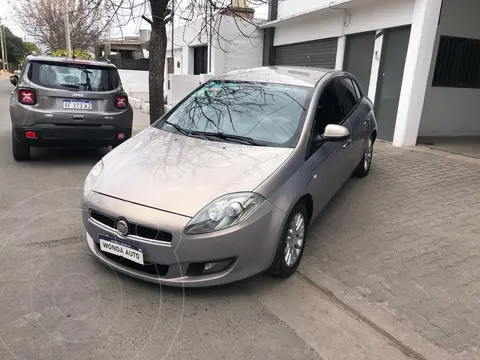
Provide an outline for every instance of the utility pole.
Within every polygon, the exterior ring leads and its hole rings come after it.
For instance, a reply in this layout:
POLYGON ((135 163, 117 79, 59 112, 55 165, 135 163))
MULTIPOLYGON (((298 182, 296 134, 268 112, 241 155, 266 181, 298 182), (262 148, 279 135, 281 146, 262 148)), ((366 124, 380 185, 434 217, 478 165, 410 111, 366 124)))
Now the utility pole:
POLYGON ((7 70, 9 70, 8 67, 8 54, 6 36, 6 31, 4 25, 3 27, 4 44, 5 58, 5 63, 7 66, 7 70))
POLYGON ((174 65, 173 68, 175 68, 174 55, 174 29, 175 25, 174 21, 175 11, 175 0, 171 0, 172 2, 172 16, 171 25, 172 29, 171 34, 171 53, 172 61, 174 65))
POLYGON ((3 25, 1 25, 1 17, 0 20, 0 33, 1 45, 2 63, 2 69, 5 70, 5 57, 4 44, 4 40, 3 33, 4 33, 3 29, 3 25))
POLYGON ((70 58, 72 57, 71 43, 70 38, 70 30, 69 19, 68 4, 68 0, 64 0, 64 7, 65 15, 64 13, 65 20, 64 18, 65 24, 65 29, 66 45, 67 57, 70 58))

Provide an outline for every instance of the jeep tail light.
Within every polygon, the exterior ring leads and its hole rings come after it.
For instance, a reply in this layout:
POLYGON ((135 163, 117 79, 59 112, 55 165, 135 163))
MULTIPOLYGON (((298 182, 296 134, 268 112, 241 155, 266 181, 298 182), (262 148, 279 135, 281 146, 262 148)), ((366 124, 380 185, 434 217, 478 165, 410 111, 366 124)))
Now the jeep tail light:
POLYGON ((20 89, 19 92, 19 102, 26 105, 35 105, 36 103, 36 98, 34 90, 28 89, 20 89))
POLYGON ((116 99, 115 102, 116 108, 121 109, 126 109, 128 106, 128 97, 125 95, 116 95, 116 99))
POLYGON ((26 138, 31 139, 36 139, 37 137, 35 131, 26 131, 25 134, 26 138))

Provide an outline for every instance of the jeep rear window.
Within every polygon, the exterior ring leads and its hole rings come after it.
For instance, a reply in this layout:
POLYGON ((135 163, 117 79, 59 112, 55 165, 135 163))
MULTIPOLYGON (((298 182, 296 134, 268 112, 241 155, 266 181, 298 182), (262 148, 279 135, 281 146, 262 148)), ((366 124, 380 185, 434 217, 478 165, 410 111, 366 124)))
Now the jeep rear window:
POLYGON ((120 81, 117 69, 109 67, 96 66, 87 64, 78 64, 54 62, 45 62, 35 61, 31 63, 28 75, 30 81, 38 85, 49 88, 68 90, 76 90, 100 92, 111 91, 119 87, 120 81))

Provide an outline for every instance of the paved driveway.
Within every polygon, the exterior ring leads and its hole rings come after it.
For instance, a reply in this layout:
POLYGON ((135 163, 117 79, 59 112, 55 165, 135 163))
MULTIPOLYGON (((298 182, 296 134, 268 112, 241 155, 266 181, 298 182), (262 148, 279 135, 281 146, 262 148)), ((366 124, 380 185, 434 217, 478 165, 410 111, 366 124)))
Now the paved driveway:
POLYGON ((418 332, 453 354, 465 354, 466 359, 480 358, 480 164, 451 158, 446 154, 394 148, 386 144, 378 143, 373 167, 368 181, 360 180, 351 180, 311 229, 311 236, 308 251, 309 257, 303 268, 308 274, 315 266, 331 277, 335 278, 377 304, 402 322, 412 325, 418 332))

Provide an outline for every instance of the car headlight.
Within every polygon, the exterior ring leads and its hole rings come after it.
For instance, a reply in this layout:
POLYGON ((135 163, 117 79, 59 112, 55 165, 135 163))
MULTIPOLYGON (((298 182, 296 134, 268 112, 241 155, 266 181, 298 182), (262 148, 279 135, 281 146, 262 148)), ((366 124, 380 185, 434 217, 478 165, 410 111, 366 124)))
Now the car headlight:
POLYGON ((103 163, 101 159, 90 171, 85 180, 84 186, 83 195, 84 200, 87 200, 88 195, 98 179, 100 175, 103 170, 103 163))
POLYGON ((246 220, 250 216, 264 203, 265 199, 261 196, 257 194, 249 192, 242 192, 225 195, 215 200, 205 207, 191 219, 185 228, 184 233, 188 235, 195 235, 207 233, 225 229, 246 220))

